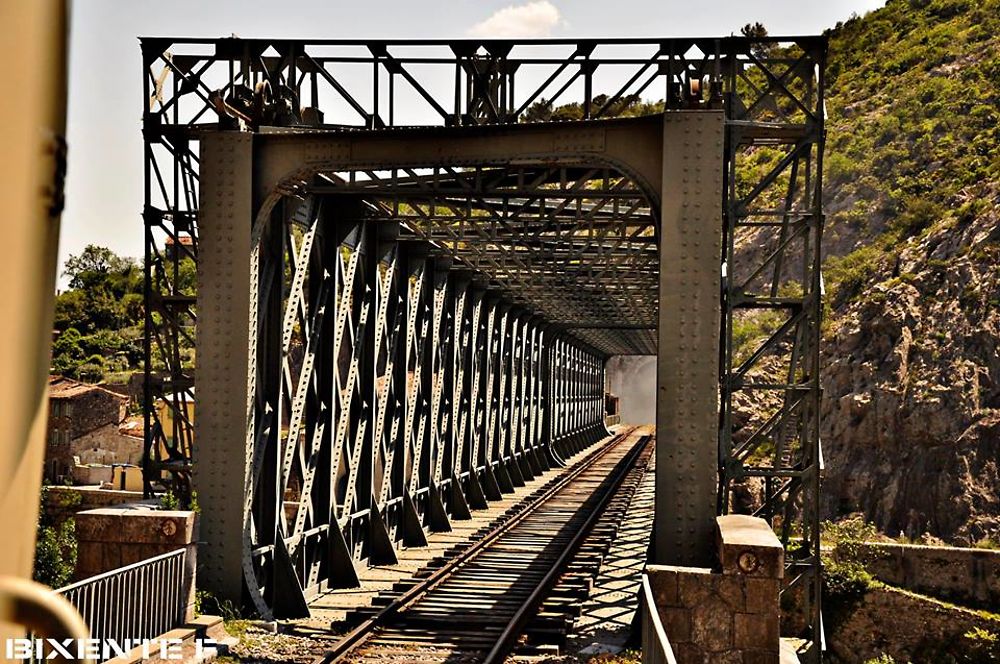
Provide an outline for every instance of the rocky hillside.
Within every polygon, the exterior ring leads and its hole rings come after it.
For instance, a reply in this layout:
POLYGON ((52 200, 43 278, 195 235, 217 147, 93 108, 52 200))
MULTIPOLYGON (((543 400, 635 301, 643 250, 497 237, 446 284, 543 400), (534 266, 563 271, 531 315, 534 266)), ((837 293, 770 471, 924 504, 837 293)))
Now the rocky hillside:
POLYGON ((824 270, 831 302, 824 337, 824 432, 826 517, 860 510, 887 534, 915 537, 926 532, 959 543, 973 543, 987 536, 1000 542, 1000 128, 1000 3, 996 0, 890 0, 884 8, 837 26, 831 33, 829 132, 827 156, 827 257, 824 270))

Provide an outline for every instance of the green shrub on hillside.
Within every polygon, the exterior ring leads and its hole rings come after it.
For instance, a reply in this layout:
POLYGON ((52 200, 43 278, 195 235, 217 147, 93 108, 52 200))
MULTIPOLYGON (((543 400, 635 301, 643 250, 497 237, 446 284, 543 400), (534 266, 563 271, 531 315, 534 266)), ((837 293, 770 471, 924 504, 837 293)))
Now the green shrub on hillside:
MULTIPOLYGON (((57 336, 53 345, 52 372, 88 382, 98 382, 112 374, 122 374, 140 368, 143 356, 144 316, 143 293, 143 269, 136 260, 118 256, 106 248, 90 244, 78 255, 70 256, 65 265, 64 276, 69 277, 69 289, 56 295, 54 325, 57 336)), ((194 294, 196 277, 194 262, 185 257, 179 263, 178 288, 181 293, 194 294)), ((193 364, 193 350, 183 334, 179 340, 183 363, 193 364)))
POLYGON ((840 255, 828 256, 825 267, 826 282, 836 308, 854 299, 886 265, 892 265, 897 247, 907 239, 953 222, 969 223, 988 210, 989 204, 970 194, 985 183, 1000 180, 1000 129, 1000 0, 888 0, 886 6, 861 18, 855 17, 831 29, 827 79, 829 120, 826 165, 827 201, 849 201, 833 207, 827 223, 840 229, 840 255))
POLYGON ((877 538, 878 532, 874 525, 867 522, 860 515, 835 522, 823 522, 822 527, 822 538, 824 545, 834 546, 832 554, 823 554, 823 589, 825 600, 835 605, 849 604, 863 597, 868 591, 882 585, 868 572, 862 551, 862 545, 877 538))
POLYGON ((963 664, 1000 664, 1000 635, 979 627, 975 627, 963 635, 963 646, 967 649, 959 661, 963 664))
POLYGON ((871 658, 865 661, 864 664, 896 664, 896 660, 891 656, 884 653, 879 656, 875 658, 871 658))

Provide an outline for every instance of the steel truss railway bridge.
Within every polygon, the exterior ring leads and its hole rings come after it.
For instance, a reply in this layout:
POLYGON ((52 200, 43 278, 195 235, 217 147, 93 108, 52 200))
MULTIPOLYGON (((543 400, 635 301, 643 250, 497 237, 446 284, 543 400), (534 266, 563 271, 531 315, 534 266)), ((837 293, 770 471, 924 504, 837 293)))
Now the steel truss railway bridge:
POLYGON ((819 359, 825 39, 817 37, 726 39, 368 41, 144 38, 146 349, 146 492, 165 486, 186 497, 194 486, 201 506, 202 583, 266 616, 303 614, 318 591, 357 584, 355 563, 393 561, 398 546, 421 546, 428 531, 441 530, 607 433, 604 422, 604 361, 614 355, 658 355, 655 562, 704 566, 711 558, 714 516, 735 509, 734 490, 757 491, 756 514, 770 521, 788 548, 785 590, 807 604, 804 635, 815 643, 819 620, 819 359), (189 276, 197 264, 197 300, 189 276))

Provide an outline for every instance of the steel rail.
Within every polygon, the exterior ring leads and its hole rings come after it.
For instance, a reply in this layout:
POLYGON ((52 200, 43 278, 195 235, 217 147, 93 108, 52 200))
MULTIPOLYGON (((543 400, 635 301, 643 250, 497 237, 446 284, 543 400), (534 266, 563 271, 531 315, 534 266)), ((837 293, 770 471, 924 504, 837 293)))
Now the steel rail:
POLYGON ((483 660, 483 664, 502 664, 513 642, 518 636, 532 613, 543 600, 568 563, 573 557, 600 517, 608 503, 615 493, 615 489, 621 484, 652 437, 647 435, 640 438, 631 451, 616 467, 609 486, 605 487, 586 520, 536 587, 508 622, 493 648, 483 660))
MULTIPOLYGON (((594 451, 570 471, 558 478, 539 495, 493 529, 482 538, 454 557, 439 569, 401 595, 375 615, 360 624, 345 635, 322 657, 317 659, 315 664, 329 664, 340 661, 369 637, 375 629, 416 602, 458 571, 469 561, 486 550, 501 537, 522 522, 568 486, 578 477, 622 443, 635 431, 635 426, 615 436, 599 449, 594 451)), ((614 476, 611 489, 619 484, 651 437, 645 436, 636 444, 634 449, 619 463, 619 468, 625 468, 626 472, 618 472, 614 476)), ((584 527, 579 530, 572 543, 560 557, 557 562, 559 570, 565 563, 566 551, 578 548, 580 533, 586 533, 594 523, 589 517, 584 527)), ((602 499, 594 514, 598 514, 607 501, 602 499)), ((544 579, 557 578, 550 571, 544 579)), ((605 498, 614 493, 608 488, 605 492, 605 498)), ((532 593, 530 599, 536 599, 536 593, 532 593)), ((512 626, 508 623, 506 630, 512 626)))

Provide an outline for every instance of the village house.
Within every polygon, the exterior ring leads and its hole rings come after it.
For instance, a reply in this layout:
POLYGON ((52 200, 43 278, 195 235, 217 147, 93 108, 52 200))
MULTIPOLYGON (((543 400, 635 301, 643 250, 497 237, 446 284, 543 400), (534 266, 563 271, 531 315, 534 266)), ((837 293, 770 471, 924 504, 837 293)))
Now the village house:
POLYGON ((73 473, 78 462, 84 466, 90 464, 137 464, 141 462, 142 436, 129 435, 128 429, 124 427, 128 397, 96 385, 86 384, 60 376, 49 376, 49 397, 50 401, 44 478, 48 483, 62 483, 67 479, 87 483, 87 478, 73 473))

